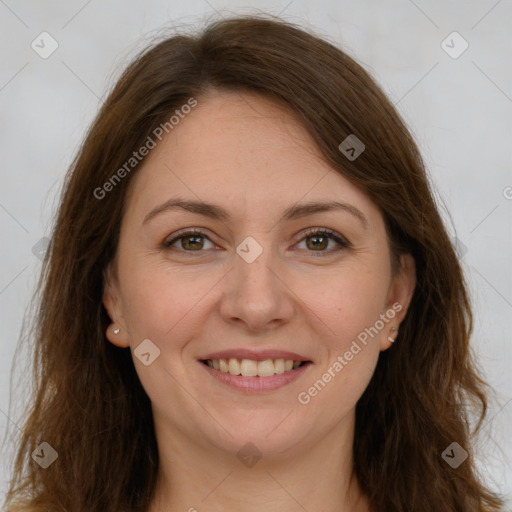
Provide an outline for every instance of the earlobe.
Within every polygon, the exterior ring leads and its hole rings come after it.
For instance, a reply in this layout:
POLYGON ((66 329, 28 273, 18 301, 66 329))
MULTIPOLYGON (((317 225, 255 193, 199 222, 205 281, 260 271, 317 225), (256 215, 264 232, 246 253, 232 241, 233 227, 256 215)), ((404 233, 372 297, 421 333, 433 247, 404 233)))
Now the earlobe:
POLYGON ((106 334, 107 339, 114 345, 121 348, 125 348, 129 346, 128 337, 126 331, 123 331, 116 323, 112 323, 107 327, 106 334))
POLYGON ((120 306, 119 289, 116 278, 113 276, 110 266, 104 273, 104 281, 103 304, 112 322, 107 328, 105 334, 108 340, 116 346, 124 348, 129 346, 129 336, 124 321, 122 307, 120 306))
POLYGON ((407 313, 414 291, 416 284, 416 268, 415 261, 411 254, 403 254, 400 259, 400 268, 397 274, 393 279, 389 291, 386 306, 386 310, 393 313, 392 315, 393 319, 389 322, 389 326, 385 330, 384 335, 381 339, 381 350, 386 350, 394 343, 398 336, 400 325, 407 313))

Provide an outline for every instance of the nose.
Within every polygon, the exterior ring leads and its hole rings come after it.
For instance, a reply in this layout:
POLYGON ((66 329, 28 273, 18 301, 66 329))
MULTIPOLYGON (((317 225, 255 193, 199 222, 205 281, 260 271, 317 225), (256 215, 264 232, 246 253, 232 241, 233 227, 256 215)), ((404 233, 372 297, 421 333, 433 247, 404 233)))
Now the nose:
POLYGON ((220 308, 221 315, 226 322, 234 324, 243 324, 248 331, 257 332, 272 330, 290 321, 294 312, 294 295, 282 272, 282 266, 273 258, 270 248, 264 248, 263 252, 253 261, 249 262, 239 255, 235 253, 232 271, 228 273, 223 282, 224 292, 220 308))

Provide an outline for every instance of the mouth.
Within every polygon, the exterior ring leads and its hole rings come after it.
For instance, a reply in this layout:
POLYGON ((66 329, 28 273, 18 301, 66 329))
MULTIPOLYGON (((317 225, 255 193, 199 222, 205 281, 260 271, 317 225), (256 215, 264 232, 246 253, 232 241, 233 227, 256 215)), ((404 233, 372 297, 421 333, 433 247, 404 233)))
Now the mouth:
POLYGON ((283 358, 259 360, 229 358, 220 358, 218 359, 205 359, 200 361, 205 365, 216 371, 234 376, 267 378, 296 371, 300 368, 311 364, 311 361, 298 361, 291 359, 283 359, 283 358))

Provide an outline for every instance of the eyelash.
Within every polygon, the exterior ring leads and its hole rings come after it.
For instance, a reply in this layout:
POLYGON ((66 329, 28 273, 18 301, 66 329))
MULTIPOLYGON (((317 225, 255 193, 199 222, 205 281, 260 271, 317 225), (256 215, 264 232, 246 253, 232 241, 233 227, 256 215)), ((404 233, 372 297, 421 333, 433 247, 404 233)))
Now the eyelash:
MULTIPOLYGON (((333 253, 350 247, 350 244, 343 238, 334 231, 326 228, 313 228, 306 232, 303 237, 298 243, 299 243, 308 238, 315 236, 323 236, 336 242, 340 247, 336 249, 328 251, 307 251, 312 253, 316 253, 316 256, 323 257, 327 256, 333 253)), ((205 238, 211 242, 207 235, 202 231, 194 228, 182 233, 170 240, 165 240, 162 245, 162 249, 171 250, 176 249, 171 247, 174 243, 184 238, 195 236, 200 236, 205 238)), ((191 251, 179 248, 179 251, 186 253, 192 256, 193 253, 201 253, 205 250, 191 251)))

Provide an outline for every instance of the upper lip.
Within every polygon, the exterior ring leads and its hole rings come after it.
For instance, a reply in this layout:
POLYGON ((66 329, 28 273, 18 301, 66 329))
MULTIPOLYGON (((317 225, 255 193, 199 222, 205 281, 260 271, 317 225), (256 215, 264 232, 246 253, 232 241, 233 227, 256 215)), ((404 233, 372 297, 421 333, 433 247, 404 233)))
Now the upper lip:
POLYGON ((275 350, 270 349, 257 351, 249 349, 228 349, 226 350, 218 351, 199 358, 201 360, 209 360, 228 359, 232 358, 241 360, 246 359, 260 361, 271 359, 281 359, 297 361, 310 361, 310 359, 289 351, 275 350))

